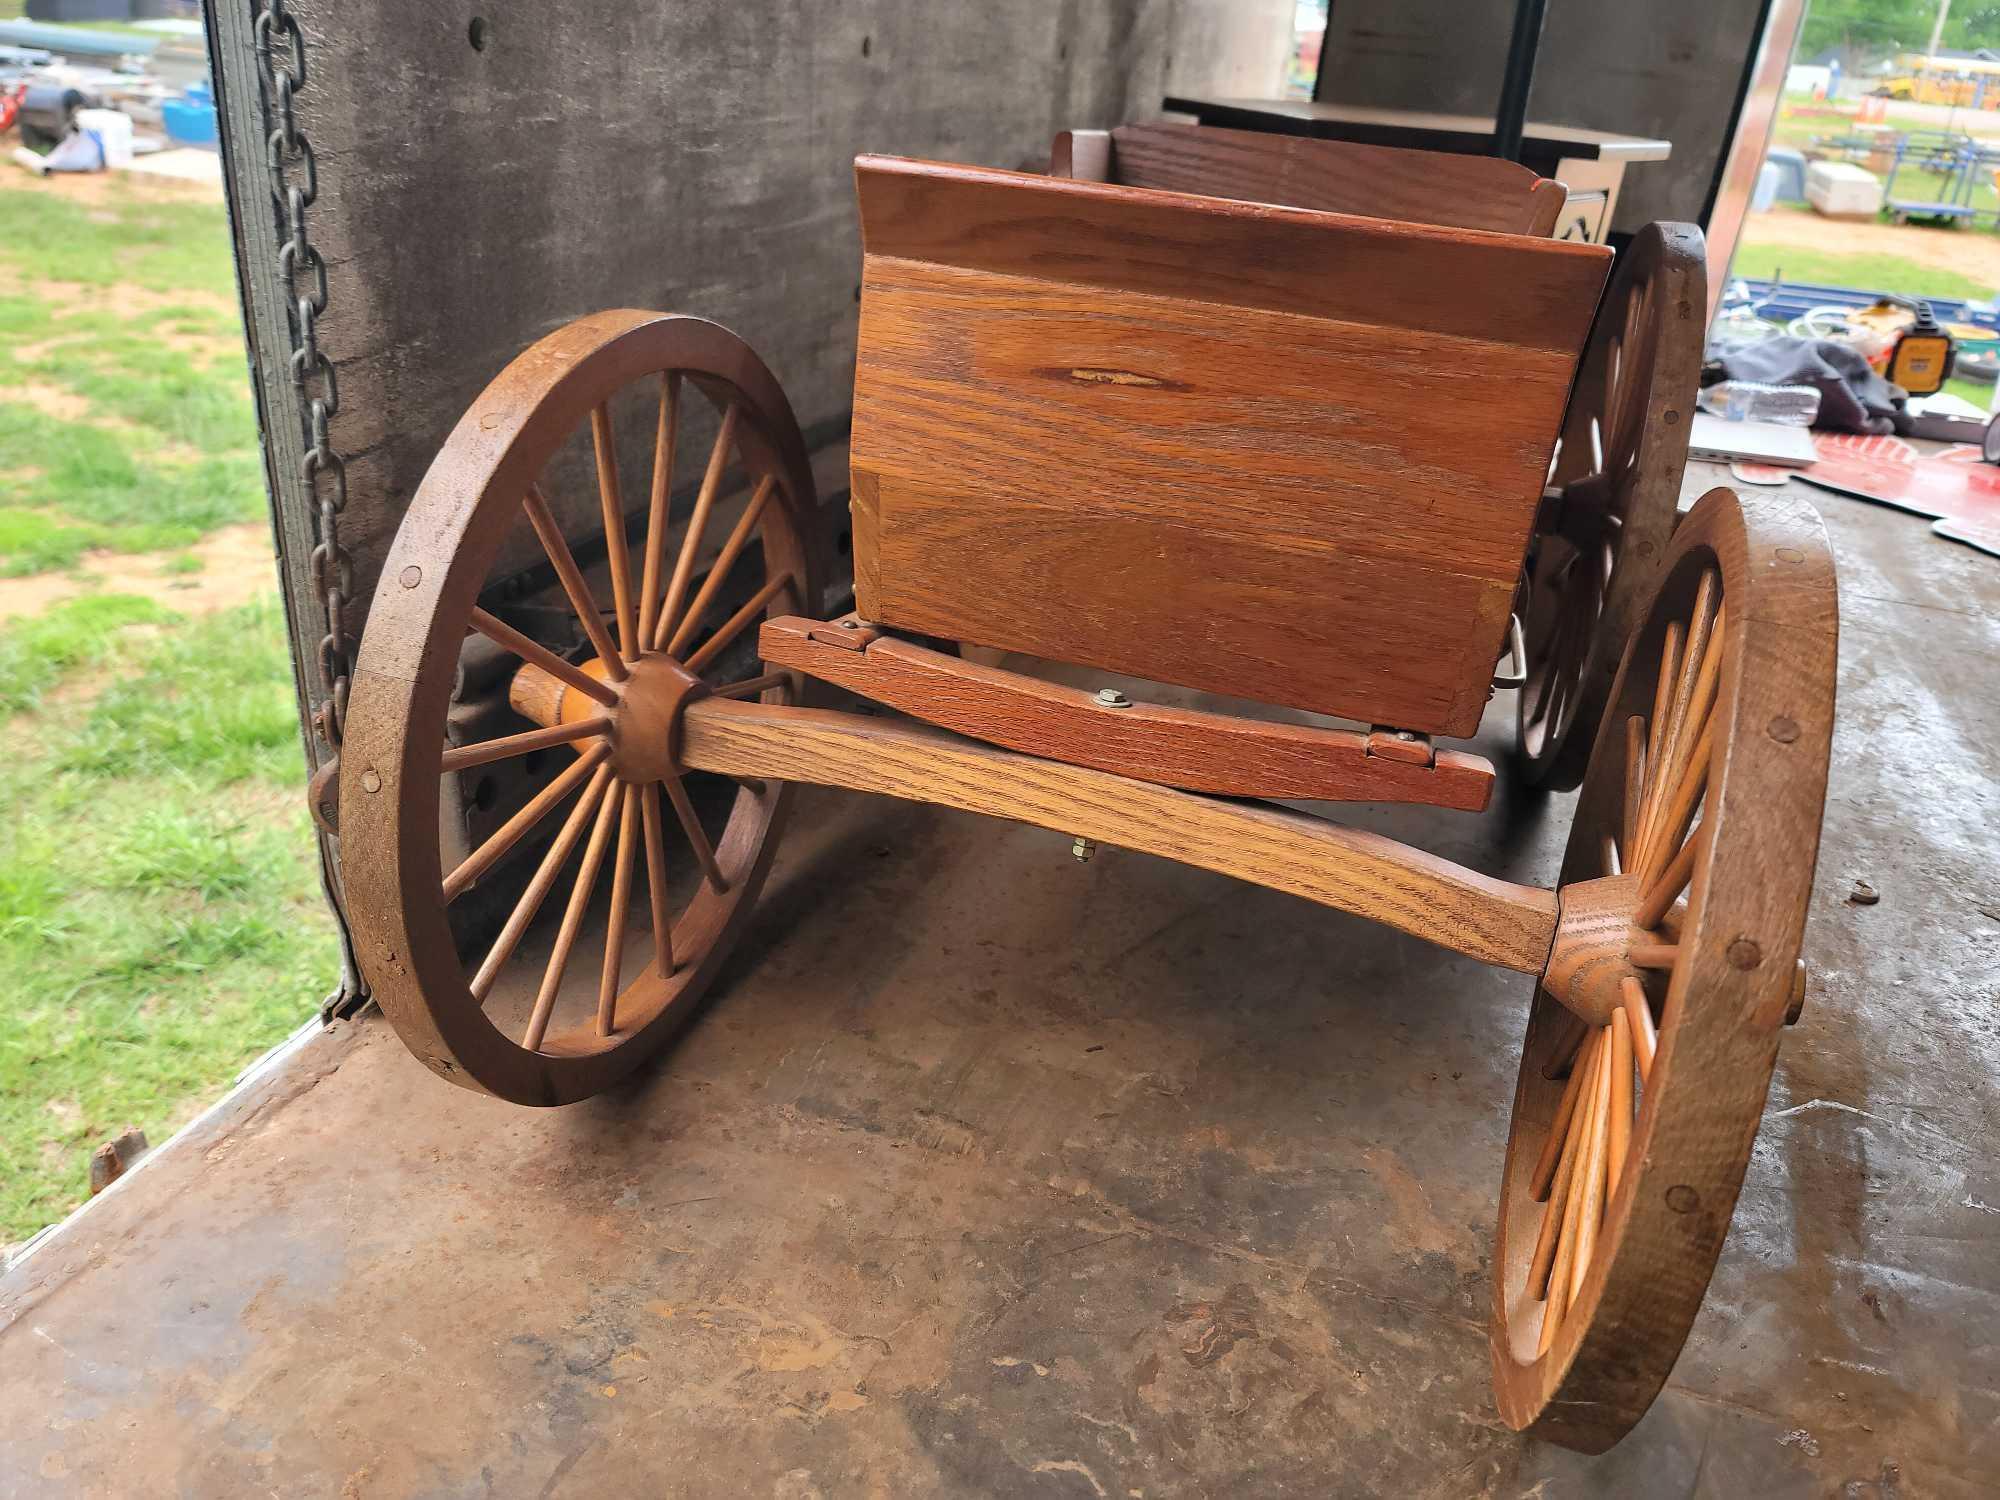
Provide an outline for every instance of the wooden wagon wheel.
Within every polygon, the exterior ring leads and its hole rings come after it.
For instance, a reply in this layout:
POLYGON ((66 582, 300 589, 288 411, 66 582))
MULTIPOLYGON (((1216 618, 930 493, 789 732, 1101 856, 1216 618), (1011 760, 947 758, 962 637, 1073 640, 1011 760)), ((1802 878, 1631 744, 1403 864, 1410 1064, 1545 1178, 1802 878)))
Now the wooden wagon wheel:
POLYGON ((657 1048, 686 1018, 725 957, 764 880, 788 795, 784 783, 748 783, 725 798, 719 831, 704 825, 677 766, 670 727, 684 702, 711 693, 792 702, 795 680, 781 673, 725 683, 718 675, 742 640, 755 673, 754 628, 763 616, 817 607, 819 576, 807 530, 815 499, 804 446, 783 391, 754 353, 728 330, 699 319, 620 310, 578 320, 529 347, 473 402, 426 475, 387 559, 354 678, 341 771, 342 866, 363 968, 383 1009, 414 1054, 446 1078, 523 1104, 554 1105, 594 1094, 657 1048), (442 848, 439 811, 444 778, 507 757, 533 754, 562 762, 522 808, 467 854, 442 848), (518 659, 509 701, 534 727, 469 746, 447 747, 447 713, 465 639, 475 630, 518 659), (592 591, 543 487, 559 449, 586 430, 594 457, 608 590, 592 591), (563 610, 515 611, 482 596, 509 532, 525 521, 553 569, 563 610), (681 544, 669 547, 669 506, 684 403, 710 402, 721 422, 681 544), (614 398, 643 400, 654 451, 643 533, 631 541, 612 418, 614 398), (513 905, 497 932, 455 928, 450 907, 478 881, 504 882, 513 905), (715 512, 734 458, 750 493, 698 588, 695 573, 724 527, 715 512), (575 663, 534 635, 572 617, 587 652, 575 663))
POLYGON ((1704 1294, 1730 1219, 1764 1104, 1781 1028, 1804 996, 1798 958, 1817 849, 1832 726, 1837 614, 1832 564, 1817 514, 1800 503, 1759 496, 1754 509, 1727 490, 1714 490, 1677 529, 1644 630, 1627 647, 1584 783, 1565 858, 1557 941, 1528 1025, 1504 1176, 1494 1266, 1493 1362, 1499 1406, 1508 1423, 1592 1452, 1611 1446, 1642 1414, 1670 1372, 1704 1294))
POLYGON ((1702 232, 1690 224, 1657 223, 1647 226, 1626 250, 1598 314, 1564 424, 1553 484, 1561 498, 1543 507, 1525 570, 1523 622, 1527 652, 1526 681, 1519 695, 1517 741, 1524 777, 1532 784, 1567 790, 1579 783, 1625 641, 1636 623, 1673 529, 1703 348, 1706 264, 1702 232))

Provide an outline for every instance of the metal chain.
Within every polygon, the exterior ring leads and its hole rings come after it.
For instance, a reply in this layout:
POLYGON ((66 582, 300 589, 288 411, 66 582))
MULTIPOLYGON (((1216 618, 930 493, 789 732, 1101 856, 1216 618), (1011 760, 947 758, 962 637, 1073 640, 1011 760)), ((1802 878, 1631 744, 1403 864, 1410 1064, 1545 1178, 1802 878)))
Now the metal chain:
POLYGON ((254 34, 275 223, 279 234, 278 270, 288 294, 291 345, 289 377, 302 409, 306 446, 300 472, 314 503, 316 542, 309 559, 314 586, 324 605, 326 629, 316 652, 320 702, 314 713, 315 728, 331 750, 338 751, 343 736, 351 669, 351 647, 344 630, 344 617, 353 586, 353 557, 340 541, 339 524, 347 502, 345 466, 330 444, 329 426, 339 407, 335 370, 318 342, 316 324, 327 302, 327 263, 307 237, 306 214, 318 195, 316 156, 295 115, 295 100, 308 84, 304 38, 287 0, 257 0, 254 34))

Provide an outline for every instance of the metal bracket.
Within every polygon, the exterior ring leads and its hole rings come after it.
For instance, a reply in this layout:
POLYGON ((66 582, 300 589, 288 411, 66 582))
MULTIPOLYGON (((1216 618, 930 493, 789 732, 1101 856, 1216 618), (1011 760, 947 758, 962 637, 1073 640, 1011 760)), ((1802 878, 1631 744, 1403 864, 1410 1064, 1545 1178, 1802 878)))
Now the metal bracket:
POLYGON ((1366 756, 1428 767, 1435 763, 1435 746, 1429 735, 1377 725, 1372 727, 1366 738, 1365 752, 1366 756))
POLYGON ((1496 689, 1518 689, 1525 686, 1527 679, 1527 661, 1523 628, 1518 612, 1510 612, 1508 656, 1502 662, 1512 662, 1512 671, 1495 670, 1491 686, 1496 689))

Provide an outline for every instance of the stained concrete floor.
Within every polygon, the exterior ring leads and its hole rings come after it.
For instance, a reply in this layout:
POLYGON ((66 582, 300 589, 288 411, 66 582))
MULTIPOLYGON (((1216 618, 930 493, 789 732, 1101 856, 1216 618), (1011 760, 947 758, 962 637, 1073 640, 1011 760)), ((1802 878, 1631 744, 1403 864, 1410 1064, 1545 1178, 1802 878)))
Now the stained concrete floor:
MULTIPOLYGON (((1080 867, 1056 834, 826 792, 806 797, 760 915, 714 1006, 665 1062, 619 1093, 560 1112, 530 1113, 446 1087, 417 1066, 377 1018, 318 1033, 0 1279, 0 1495, 1269 1495, 1974 1496, 2000 1488, 2000 1170, 1993 1162, 2000 969, 2000 564, 1932 537, 1916 519, 1824 496, 1843 576, 1842 698, 1826 836, 1807 947, 1817 978, 1803 1025, 1789 1033, 1729 1247, 1672 1383, 1642 1425, 1607 1457, 1586 1460, 1502 1429, 1487 1390, 1488 1250, 1526 982, 1307 904, 1111 849, 1080 867), (1857 877, 1881 890, 1878 906, 1847 903, 1857 877)), ((1374 811, 1359 820, 1514 879, 1552 878, 1568 813, 1561 800, 1525 814, 1501 799, 1486 817, 1374 811)))

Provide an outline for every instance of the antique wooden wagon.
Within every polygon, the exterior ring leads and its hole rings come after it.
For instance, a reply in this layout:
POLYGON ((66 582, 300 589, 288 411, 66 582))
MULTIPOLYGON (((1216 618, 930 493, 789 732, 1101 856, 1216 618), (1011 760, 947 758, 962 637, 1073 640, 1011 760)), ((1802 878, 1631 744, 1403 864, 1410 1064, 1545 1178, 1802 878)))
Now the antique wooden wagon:
POLYGON ((1494 1381, 1505 1420, 1586 1450, 1613 1443, 1652 1401, 1686 1336, 1727 1229, 1784 1026, 1804 996, 1799 954, 1832 733, 1834 572, 1814 513, 1712 491, 1674 527, 1672 494, 1626 509, 1655 432, 1685 426, 1694 390, 1654 379, 1664 345, 1702 300, 1660 269, 1673 235, 1653 235, 1598 315, 1610 255, 1599 247, 1156 189, 867 157, 857 164, 865 253, 851 451, 854 613, 818 619, 825 569, 805 448, 779 384, 739 338, 702 319, 622 310, 581 319, 528 348, 471 404, 416 495, 380 580, 355 677, 339 786, 345 892, 362 964, 386 1013, 419 1059, 449 1080, 525 1104, 560 1105, 606 1088, 685 1023, 741 933, 771 862, 795 781, 934 802, 1176 859, 1366 916, 1537 981, 1520 1063, 1492 1263, 1494 1381), (1412 802, 1476 811, 1491 795, 1492 765, 1434 741, 1476 731, 1523 615, 1529 641, 1524 740, 1548 720, 1588 763, 1556 889, 1498 880, 1287 803, 1412 802), (530 768, 521 797, 467 836, 468 778, 502 762, 530 768), (677 451, 697 418, 715 428, 690 514, 672 513, 677 451), (512 711, 470 732, 454 698, 498 659, 512 711), (566 536, 546 489, 595 481, 602 526, 566 536), (1611 638, 1616 660, 1594 705, 1574 660, 1611 638), (628 491, 617 436, 643 424, 649 469, 628 491), (1651 549, 1642 590, 1617 587, 1642 524, 1651 549), (901 713, 811 706, 829 685, 901 713), (495 569, 527 544, 546 554, 541 574, 495 569), (1572 475, 1547 491, 1559 431, 1572 475), (1571 401, 1580 365, 1605 398, 1571 401))

